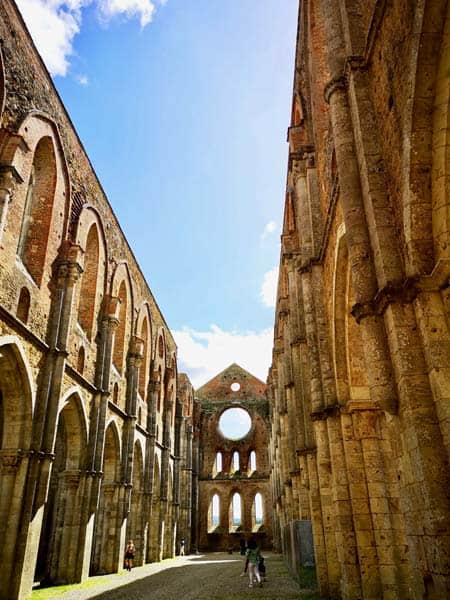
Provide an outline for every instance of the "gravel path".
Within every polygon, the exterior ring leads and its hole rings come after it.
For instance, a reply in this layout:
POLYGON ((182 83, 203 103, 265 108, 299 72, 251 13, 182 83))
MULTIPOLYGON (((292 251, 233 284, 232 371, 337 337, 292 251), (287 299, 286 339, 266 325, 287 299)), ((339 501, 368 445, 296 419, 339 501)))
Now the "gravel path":
POLYGON ((257 586, 249 589, 247 576, 240 577, 244 561, 238 554, 213 553, 202 555, 194 555, 175 558, 133 569, 131 573, 126 572, 94 578, 86 589, 73 589, 55 596, 56 588, 48 588, 49 598, 59 598, 63 600, 85 600, 89 599, 106 600, 236 600, 243 598, 254 598, 260 600, 296 600, 303 598, 298 585, 289 575, 281 555, 266 553, 267 580, 261 588, 257 586))

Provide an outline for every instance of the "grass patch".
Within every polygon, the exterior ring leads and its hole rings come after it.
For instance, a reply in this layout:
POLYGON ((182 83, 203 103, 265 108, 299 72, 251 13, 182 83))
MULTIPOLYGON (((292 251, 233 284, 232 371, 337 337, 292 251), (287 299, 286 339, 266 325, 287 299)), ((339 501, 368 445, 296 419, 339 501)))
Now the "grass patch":
POLYGON ((66 592, 87 589, 102 584, 108 584, 112 579, 103 576, 101 577, 95 577, 87 579, 85 582, 81 583, 47 587, 39 587, 34 589, 30 598, 30 600, 46 600, 57 597, 66 592))
POLYGON ((302 589, 313 590, 317 590, 317 584, 316 571, 314 567, 305 567, 301 566, 299 572, 299 584, 302 589))

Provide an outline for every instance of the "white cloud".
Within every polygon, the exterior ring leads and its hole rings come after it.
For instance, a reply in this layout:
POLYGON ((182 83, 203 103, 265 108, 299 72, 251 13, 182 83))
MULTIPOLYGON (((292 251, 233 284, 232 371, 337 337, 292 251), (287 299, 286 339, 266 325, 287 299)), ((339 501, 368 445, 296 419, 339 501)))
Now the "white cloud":
POLYGON ((75 78, 78 83, 83 86, 87 86, 89 84, 89 80, 87 76, 85 75, 77 75, 75 78))
POLYGON ((263 282, 261 287, 260 294, 261 299, 264 305, 268 307, 275 307, 278 282, 278 267, 274 267, 274 268, 264 274, 263 282))
POLYGON ((69 64, 68 57, 73 54, 73 38, 79 31, 81 20, 81 7, 73 3, 69 6, 54 0, 17 0, 17 3, 33 39, 40 53, 50 72, 54 75, 66 75, 69 64))
POLYGON ((137 15, 140 19, 140 23, 142 27, 151 22, 153 13, 155 8, 153 2, 150 0, 97 0, 98 7, 102 20, 110 21, 114 17, 120 15, 125 15, 128 19, 137 15))
POLYGON ((117 16, 123 16, 128 19, 135 17, 139 18, 142 27, 148 24, 152 19, 155 6, 152 0, 16 0, 18 5, 35 43, 47 67, 52 75, 66 76, 69 66, 69 57, 74 54, 73 43, 74 38, 80 30, 82 23, 82 10, 91 5, 97 7, 98 17, 102 23, 106 24, 113 18, 117 16))
POLYGON ((265 226, 263 231, 261 235, 261 240, 263 240, 267 237, 273 233, 277 232, 277 223, 273 220, 268 222, 265 226))
POLYGON ((201 332, 185 327, 173 333, 178 349, 178 358, 179 370, 188 374, 195 388, 198 388, 231 364, 236 363, 263 381, 266 380, 271 360, 273 341, 273 329, 267 329, 257 332, 245 332, 225 331, 213 323, 209 331, 201 332))

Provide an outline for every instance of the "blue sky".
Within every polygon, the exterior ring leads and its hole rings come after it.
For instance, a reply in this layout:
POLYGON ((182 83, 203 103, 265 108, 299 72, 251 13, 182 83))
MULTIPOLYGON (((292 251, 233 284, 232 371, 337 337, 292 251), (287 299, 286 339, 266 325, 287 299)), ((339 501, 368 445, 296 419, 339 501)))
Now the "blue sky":
POLYGON ((286 130, 289 122, 298 2, 292 0, 110 0, 18 0, 19 5, 125 233, 178 344, 181 368, 187 371, 197 387, 234 361, 264 380, 269 366, 274 314, 273 303, 287 161, 286 130))

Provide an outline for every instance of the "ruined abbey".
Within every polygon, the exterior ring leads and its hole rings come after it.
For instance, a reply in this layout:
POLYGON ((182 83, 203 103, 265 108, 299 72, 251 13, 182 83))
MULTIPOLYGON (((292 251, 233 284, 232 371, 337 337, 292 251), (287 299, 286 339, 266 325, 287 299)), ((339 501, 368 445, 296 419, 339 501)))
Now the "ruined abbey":
POLYGON ((370 599, 450 598, 449 452, 450 448, 450 3, 446 0, 304 0, 300 2, 291 121, 288 131, 289 155, 273 355, 268 394, 273 416, 270 444, 275 543, 293 566, 302 561, 296 536, 302 521, 311 521, 319 589, 323 598, 370 599))
POLYGON ((321 598, 440 600, 450 597, 450 1, 446 0, 300 0, 292 106, 288 136, 289 154, 272 361, 266 384, 234 363, 195 392, 187 375, 177 372, 177 347, 162 313, 134 257, 66 111, 13 0, 2 0, 0 7, 0 538, 0 600, 26 600, 35 581, 51 584, 80 582, 92 575, 120 571, 126 539, 135 540, 137 566, 175 556, 184 538, 187 552, 235 549, 252 534, 262 548, 283 552, 293 575, 301 577, 303 567, 315 565, 321 598), (250 424, 241 438, 226 437, 220 420, 236 407, 244 411, 250 424))

